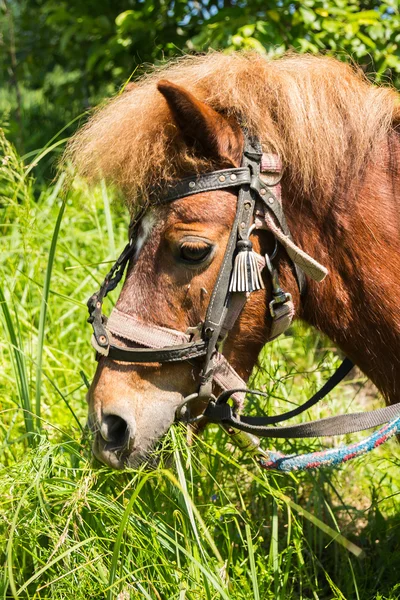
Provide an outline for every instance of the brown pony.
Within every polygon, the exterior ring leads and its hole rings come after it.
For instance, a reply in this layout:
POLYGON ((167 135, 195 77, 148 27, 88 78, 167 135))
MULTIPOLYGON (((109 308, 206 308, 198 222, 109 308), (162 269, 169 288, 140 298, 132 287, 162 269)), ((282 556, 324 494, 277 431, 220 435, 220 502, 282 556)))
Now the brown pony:
MULTIPOLYGON (((281 247, 276 262, 283 286, 293 297, 297 316, 325 333, 364 371, 391 404, 400 400, 400 257, 398 249, 400 240, 399 139, 396 129, 400 113, 396 91, 371 85, 360 71, 331 58, 291 55, 272 61, 255 54, 210 54, 184 58, 140 79, 133 88, 102 107, 72 141, 68 152, 81 174, 92 179, 102 177, 123 190, 131 213, 145 205, 146 213, 141 222, 135 260, 131 264, 116 307, 144 321, 183 332, 203 320, 217 276, 235 214, 237 191, 228 189, 194 195, 161 206, 149 191, 181 177, 239 165, 243 148, 243 126, 262 141, 264 151, 278 154, 283 161, 282 203, 294 242, 330 270, 323 284, 308 280, 305 294, 300 297, 288 256, 281 247), (198 264, 181 259, 192 255, 204 257, 198 264)), ((172 423, 183 398, 195 390, 199 370, 195 363, 131 365, 102 357, 89 393, 89 414, 96 433, 94 451, 101 460, 116 468, 138 464, 172 423)), ((246 380, 269 333, 271 284, 265 277, 265 289, 252 293, 225 343, 222 353, 246 380)), ((261 253, 272 250, 272 235, 264 231, 251 236, 256 250, 261 253)))

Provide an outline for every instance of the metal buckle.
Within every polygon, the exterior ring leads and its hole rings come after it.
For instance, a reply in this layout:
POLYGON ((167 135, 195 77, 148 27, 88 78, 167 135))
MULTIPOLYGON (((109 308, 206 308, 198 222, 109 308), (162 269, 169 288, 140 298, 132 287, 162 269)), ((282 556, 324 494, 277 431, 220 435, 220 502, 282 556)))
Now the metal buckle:
POLYGON ((91 344, 98 354, 102 356, 108 356, 110 348, 110 345, 102 346, 97 342, 94 332, 91 337, 91 344))
POLYGON ((260 441, 258 437, 250 433, 244 432, 240 430, 222 424, 221 426, 224 431, 229 435, 233 443, 239 448, 243 451, 251 453, 258 453, 260 446, 260 441))
POLYGON ((287 302, 292 300, 292 295, 283 291, 280 285, 279 279, 277 271, 272 264, 271 259, 276 256, 277 250, 277 242, 272 255, 265 254, 266 265, 269 271, 271 276, 272 290, 273 299, 270 301, 269 306, 270 313, 273 318, 275 318, 276 314, 274 309, 275 305, 285 304, 287 302))
POLYGON ((259 438, 255 435, 240 431, 233 428, 221 425, 222 429, 229 435, 232 443, 241 450, 251 456, 257 463, 266 468, 271 468, 268 464, 272 461, 276 461, 277 452, 273 450, 265 450, 261 447, 259 438))
MULTIPOLYGON (((191 394, 185 398, 183 403, 177 408, 175 417, 177 421, 182 421, 186 424, 193 424, 198 422, 204 418, 204 414, 206 407, 202 413, 195 416, 191 416, 190 405, 194 403, 199 397, 199 393, 197 392, 191 394)), ((210 397, 210 401, 215 400, 214 396, 210 397)))
POLYGON ((188 328, 185 333, 190 336, 190 342, 194 342, 201 341, 202 339, 202 334, 203 324, 201 321, 197 326, 188 328))
POLYGON ((269 308, 271 316, 275 319, 276 313, 274 308, 276 304, 277 305, 284 304, 289 301, 292 301, 292 296, 290 293, 286 293, 282 291, 278 295, 274 296, 274 297, 269 304, 269 308))

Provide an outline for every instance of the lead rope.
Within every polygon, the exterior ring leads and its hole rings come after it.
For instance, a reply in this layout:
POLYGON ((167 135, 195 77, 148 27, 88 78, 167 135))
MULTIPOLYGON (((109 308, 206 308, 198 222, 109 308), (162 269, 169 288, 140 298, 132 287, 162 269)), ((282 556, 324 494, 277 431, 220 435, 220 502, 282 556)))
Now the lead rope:
POLYGON ((254 456, 261 467, 267 470, 275 470, 285 472, 291 472, 305 470, 310 470, 322 467, 334 467, 373 450, 394 436, 400 434, 400 416, 398 416, 362 441, 325 450, 301 454, 291 454, 287 455, 273 450, 265 450, 260 447, 260 441, 257 436, 225 426, 223 428, 231 438, 233 443, 243 450, 254 456))

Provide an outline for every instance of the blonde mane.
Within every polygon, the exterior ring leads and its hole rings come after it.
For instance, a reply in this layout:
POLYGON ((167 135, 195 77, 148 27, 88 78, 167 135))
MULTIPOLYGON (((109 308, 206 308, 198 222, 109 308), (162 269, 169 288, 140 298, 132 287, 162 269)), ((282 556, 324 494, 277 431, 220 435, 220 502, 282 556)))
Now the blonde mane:
POLYGON ((399 116, 398 95, 393 89, 371 85, 360 71, 335 59, 309 55, 289 55, 272 61, 254 53, 225 54, 213 52, 203 56, 185 56, 139 79, 130 91, 121 94, 99 109, 83 128, 75 135, 68 147, 66 156, 75 164, 79 173, 92 180, 102 177, 123 190, 129 207, 133 209, 139 198, 146 199, 153 186, 186 174, 209 170, 214 167, 206 159, 196 156, 180 138, 164 97, 156 89, 157 80, 166 79, 183 86, 218 111, 233 116, 261 139, 265 150, 278 153, 289 168, 290 174, 305 193, 332 190, 338 173, 356 176, 373 150, 384 139, 399 116))

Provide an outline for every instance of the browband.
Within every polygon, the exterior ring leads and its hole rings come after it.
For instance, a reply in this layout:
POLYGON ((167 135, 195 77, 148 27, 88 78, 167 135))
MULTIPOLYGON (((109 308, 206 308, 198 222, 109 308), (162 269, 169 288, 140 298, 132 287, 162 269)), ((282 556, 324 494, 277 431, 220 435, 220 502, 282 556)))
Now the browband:
POLYGON ((225 169, 208 173, 184 178, 168 186, 167 194, 157 201, 164 203, 168 203, 191 195, 224 189, 234 187, 239 187, 246 184, 250 184, 252 176, 248 168, 244 167, 225 169))
POLYGON ((93 334, 91 342, 95 350, 101 355, 120 362, 141 363, 151 363, 180 362, 202 357, 206 355, 207 351, 207 344, 205 341, 193 342, 180 345, 170 346, 165 346, 161 349, 141 348, 129 348, 109 343, 106 349, 97 344, 95 336, 93 334))

